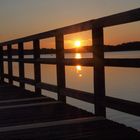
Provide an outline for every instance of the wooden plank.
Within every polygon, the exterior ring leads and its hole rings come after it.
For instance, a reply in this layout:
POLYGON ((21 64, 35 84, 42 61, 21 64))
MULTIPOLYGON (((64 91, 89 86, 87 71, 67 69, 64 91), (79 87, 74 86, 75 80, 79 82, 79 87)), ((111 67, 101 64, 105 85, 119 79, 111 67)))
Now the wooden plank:
MULTIPOLYGON (((117 139, 134 139, 139 140, 140 136, 139 132, 129 127, 127 127, 121 124, 108 120, 103 117, 94 117, 93 114, 87 112, 82 110, 65 104, 61 102, 60 104, 44 104, 44 101, 42 104, 35 106, 35 104, 26 105, 26 104, 19 106, 9 106, 9 108, 1 109, 0 122, 1 127, 0 128, 0 138, 1 140, 10 139, 45 139, 49 139, 47 138, 54 139, 90 139, 108 139, 112 140, 117 139)), ((21 91, 21 88, 16 88, 10 85, 9 89, 11 88, 20 89, 21 91)), ((6 89, 4 89, 10 93, 11 93, 11 91, 6 89)), ((119 106, 119 105, 116 101, 115 105, 119 106)), ((18 94, 14 92, 15 95, 19 95, 19 92, 18 94)), ((112 104, 114 101, 112 100, 110 101, 113 102, 108 104, 112 104)), ((20 94, 20 96, 22 95, 24 94, 20 94)), ((1 91, 0 94, 2 94, 1 91)))
MULTIPOLYGON (((8 61, 8 74, 9 78, 8 76, 9 82, 9 84, 13 84, 13 79, 12 78, 13 72, 12 61, 8 61)), ((13 59, 12 58, 11 52, 12 48, 12 46, 11 45, 7 45, 8 57, 9 60, 13 59)))
MULTIPOLYGON (((43 102, 47 103, 45 102, 56 101, 53 99, 49 98, 45 98, 43 99, 31 100, 27 100, 23 101, 25 100, 21 101, 23 100, 19 101, 17 100, 16 102, 16 100, 12 102, 8 102, 2 103, 0 101, 0 107, 4 107, 5 108, 7 106, 14 106, 18 105, 16 106, 21 105, 25 105, 30 104, 28 105, 33 104, 34 104, 38 103, 36 104, 41 103, 45 103, 43 102)), ((31 108, 32 108, 32 106, 28 106, 31 108)), ((16 110, 16 108, 14 108, 12 109, 16 110)), ((10 110, 12 108, 9 109, 7 110, 10 110)), ((44 105, 43 104, 43 106, 44 106, 44 105)), ((23 109, 24 111, 24 108, 23 109)), ((26 109, 26 108, 25 107, 25 109, 26 109)))
POLYGON ((4 73, 4 63, 2 59, 3 59, 3 46, 0 46, 0 84, 4 83, 4 75, 3 77, 4 73))
POLYGON ((126 100, 116 98, 112 97, 108 97, 107 95, 106 100, 106 106, 113 109, 127 113, 132 114, 138 116, 140 116, 140 103, 138 103, 126 100))
POLYGON ((4 74, 4 76, 3 74, 4 78, 8 78, 8 74, 4 74))
POLYGON ((0 101, 0 104, 5 103, 10 103, 17 102, 15 103, 20 102, 21 102, 21 103, 25 101, 33 101, 43 99, 47 99, 47 97, 43 96, 41 97, 33 97, 29 98, 17 99, 11 99, 0 101))
MULTIPOLYGON (((129 51, 135 51, 140 50, 140 46, 138 46, 138 42, 133 46, 130 45, 131 43, 128 45, 124 43, 125 44, 115 45, 111 46, 107 45, 104 46, 104 51, 107 52, 114 52, 129 51)), ((56 49, 52 49, 42 48, 44 49, 40 49, 40 54, 50 54, 55 55, 56 53, 56 49)), ((93 49, 92 51, 92 46, 84 46, 77 51, 80 53, 92 53, 93 49)), ((33 55, 34 51, 33 49, 29 50, 24 50, 23 53, 25 55, 33 55)), ((75 53, 76 51, 75 47, 74 49, 65 49, 64 52, 67 53, 75 53)), ((18 55, 18 49, 12 49, 12 52, 11 52, 13 56, 16 55, 18 55)), ((3 50, 3 56, 7 56, 8 55, 7 50, 3 50)), ((133 42, 132 43, 133 45, 133 42)))
POLYGON ((140 20, 140 13, 139 15, 140 11, 140 8, 136 8, 138 9, 131 10, 124 12, 116 14, 109 16, 108 16, 101 18, 98 19, 94 22, 93 23, 94 26, 97 27, 95 26, 100 27, 107 27, 117 25, 128 23, 138 21, 140 20))
POLYGON ((65 95, 66 96, 74 98, 80 100, 90 103, 92 103, 93 105, 94 101, 94 95, 91 93, 86 92, 78 90, 67 88, 63 89, 61 89, 61 93, 65 95))
POLYGON ((70 59, 65 59, 64 61, 65 65, 72 66, 80 65, 83 66, 93 66, 94 64, 94 59, 92 58, 84 58, 78 59, 72 58, 70 59))
POLYGON ((50 101, 48 102, 44 101, 46 102, 36 103, 24 104, 14 105, 4 106, 0 106, 0 110, 9 109, 19 108, 30 107, 40 106, 52 104, 59 104, 62 102, 58 101, 50 101))
MULTIPOLYGON (((138 103, 130 101, 125 100, 112 97, 107 96, 105 97, 106 99, 106 107, 107 107, 120 111, 131 114, 138 116, 140 116, 140 110, 139 112, 140 104, 140 103, 138 103)), ((67 88, 65 89, 61 89, 61 93, 65 95, 66 96, 70 97, 84 101, 88 102, 89 103, 93 103, 95 102, 94 95, 90 93, 77 90, 67 88)))
MULTIPOLYGON (((118 110, 119 111, 125 112, 131 114, 138 116, 140 116, 139 107, 140 109, 140 104, 138 103, 137 103, 130 101, 125 100, 111 97, 106 96, 106 107, 107 107, 118 110), (134 109, 135 107, 135 111, 134 109)), ((66 96, 67 96, 78 99, 84 101, 89 102, 87 103, 92 103, 96 102, 94 100, 94 95, 90 93, 77 90, 67 88, 65 89, 61 89, 61 93, 65 95, 66 96)), ((57 86, 51 85, 49 84, 41 83, 36 86, 38 86, 43 89, 46 89, 53 92, 57 92, 57 86)), ((5 73, 4 77, 9 77, 8 76, 8 75, 6 76, 6 75, 5 73)), ((14 77, 13 79, 15 80, 14 77)))
POLYGON ((124 12, 117 14, 116 14, 109 16, 97 19, 90 20, 88 21, 76 24, 61 28, 45 32, 29 36, 22 38, 17 39, 5 42, 0 43, 0 46, 3 46, 9 44, 14 44, 22 42, 28 42, 37 39, 41 39, 51 37, 55 37, 58 32, 64 34, 69 34, 92 29, 92 28, 94 24, 95 28, 97 27, 106 27, 116 25, 138 21, 140 20, 140 8, 136 8, 138 9, 135 9, 124 12))
POLYGON ((34 66, 34 70, 35 84, 36 82, 35 87, 35 94, 41 94, 41 89, 40 88, 36 86, 36 84, 41 82, 41 67, 39 62, 37 61, 36 60, 40 58, 40 44, 39 39, 38 41, 37 39, 33 41, 34 56, 35 61, 34 66))
POLYGON ((105 120, 105 118, 101 117, 87 117, 83 118, 78 118, 74 119, 62 120, 49 122, 37 123, 28 124, 13 126, 4 127, 0 127, 0 132, 16 131, 24 130, 28 129, 32 129, 46 127, 60 126, 64 125, 77 124, 90 122, 101 121, 105 120))
POLYGON ((35 80, 27 78, 23 78, 25 79, 21 79, 19 80, 27 84, 34 85, 35 85, 35 80))
MULTIPOLYGON (((21 77, 13 76, 12 75, 12 79, 15 81, 21 82, 25 84, 26 82, 26 84, 35 85, 35 80, 27 78, 22 78, 21 80, 21 77)), ((4 78, 9 78, 9 75, 8 74, 4 74, 4 78)))
MULTIPOLYGON (((36 63, 36 61, 41 64, 56 64, 57 62, 56 63, 56 58, 40 58, 36 60, 28 58, 20 59, 14 58, 16 59, 8 60, 7 58, 3 58, 5 59, 2 59, 2 61, 17 62, 32 63, 36 63)), ((70 59, 64 59, 63 61, 65 65, 76 65, 89 66, 93 66, 94 62, 93 64, 93 59, 91 58, 84 58, 78 59, 72 58, 70 59)))
POLYGON ((58 90, 57 86, 45 83, 41 83, 43 82, 36 84, 36 86, 42 89, 45 89, 52 92, 56 92, 56 94, 58 90))
POLYGON ((10 139, 32 139, 36 140, 40 139, 44 139, 66 140, 73 140, 71 139, 78 140, 83 140, 81 139, 90 140, 103 140, 101 139, 110 140, 126 140, 130 139, 139 140, 140 136, 139 132, 131 128, 129 128, 123 125, 112 122, 108 120, 102 120, 98 121, 90 121, 78 123, 71 123, 67 125, 63 124, 62 125, 50 126, 51 125, 46 126, 40 123, 40 125, 34 127, 36 128, 31 128, 31 126, 32 124, 22 125, 18 126, 14 128, 10 127, 4 127, 3 132, 0 132, 1 133, 0 138, 1 140, 10 139), (23 127, 21 126, 27 127, 27 125, 28 125, 29 128, 22 129, 23 127))
POLYGON ((138 58, 133 59, 135 58, 130 59, 132 58, 124 59, 118 58, 116 59, 105 59, 105 65, 107 66, 122 67, 129 67, 140 68, 140 59, 138 58))
MULTIPOLYGON (((140 59, 138 58, 127 58, 129 59, 123 58, 125 59, 117 58, 107 58, 105 59, 104 60, 104 65, 107 66, 123 67, 132 67, 139 68, 140 66, 140 59)), ((71 58, 72 59, 67 59, 63 60, 64 64, 70 66, 80 65, 83 66, 94 66, 94 57, 93 59, 91 58, 83 58, 79 59, 71 58)), ((29 58, 22 59, 18 60, 20 59, 15 59, 9 60, 6 58, 0 60, 2 61, 17 62, 32 63, 36 63, 34 62, 38 61, 38 63, 43 64, 56 64, 56 59, 54 58, 40 58, 35 61, 34 59, 27 59, 29 58)))
POLYGON ((35 60, 31 58, 22 58, 24 59, 14 58, 9 60, 8 58, 3 58, 1 61, 16 62, 20 62, 27 63, 35 63, 35 60))
MULTIPOLYGON (((138 116, 140 116, 139 107, 140 109, 140 103, 138 103, 126 100, 116 98, 107 96, 105 97, 106 99, 106 107, 107 107, 120 111, 130 114, 138 116)), ((82 91, 72 89, 68 88, 64 89, 61 89, 61 93, 65 95, 66 96, 81 100, 89 103, 93 103, 95 102, 94 97, 94 95, 90 93, 82 91)), ((46 89, 53 92, 57 92, 57 86, 47 84, 43 83, 39 83, 41 84, 36 85, 43 89, 46 89)), ((0 103, 3 102, 7 102, 14 101, 13 98, 12 100, 0 101, 0 103)), ((28 100, 28 98, 26 99, 17 99, 18 102, 18 100, 21 101, 28 100)), ((31 100, 38 99, 38 97, 36 97, 35 98, 31 98, 31 100)), ((43 97, 39 97, 40 98, 45 98, 43 97)), ((30 101, 30 98, 29 99, 30 101)))
MULTIPOLYGON (((19 62, 19 74, 21 82, 20 80, 20 86, 21 88, 25 88, 25 84, 24 83, 22 80, 24 79, 25 72, 24 68, 24 64, 21 60, 21 62, 19 62)), ((19 43, 18 42, 19 55, 19 59, 24 59, 23 50, 24 50, 23 46, 23 42, 19 43)))
POLYGON ((16 76, 12 76, 13 80, 19 82, 20 82, 20 78, 16 76))
POLYGON ((94 92, 95 108, 95 115, 100 116, 106 116, 105 101, 105 79, 104 62, 104 55, 103 38, 103 28, 93 28, 92 31, 93 50, 94 60, 94 92))
POLYGON ((56 53, 57 69, 57 78, 58 94, 58 100, 65 102, 66 102, 66 98, 63 94, 62 96, 60 91, 62 89, 60 88, 65 88, 66 85, 65 80, 65 73, 64 58, 64 38, 63 34, 59 34, 59 32, 56 36, 56 53))
MULTIPOLYGON (((44 49, 40 49, 40 54, 56 54, 56 50, 54 49, 50 49, 44 48, 46 49, 42 48, 44 49)), ((29 50, 24 50, 23 53, 25 55, 33 55, 34 51, 33 49, 29 50)), ((18 55, 18 49, 13 49, 12 52, 13 57, 14 55, 18 55)), ((4 56, 8 55, 7 54, 7 50, 4 50, 3 53, 4 56)))
MULTIPOLYGON (((35 85, 39 88, 46 89, 53 92, 57 92, 58 90, 57 86, 45 83, 39 82, 41 83, 35 83, 35 80, 27 78, 25 78, 21 80, 20 77, 14 76, 12 76, 13 80, 16 81, 21 82, 22 81, 24 83, 32 85, 35 85)), ((4 74, 4 78, 8 78, 9 77, 8 74, 4 74)))

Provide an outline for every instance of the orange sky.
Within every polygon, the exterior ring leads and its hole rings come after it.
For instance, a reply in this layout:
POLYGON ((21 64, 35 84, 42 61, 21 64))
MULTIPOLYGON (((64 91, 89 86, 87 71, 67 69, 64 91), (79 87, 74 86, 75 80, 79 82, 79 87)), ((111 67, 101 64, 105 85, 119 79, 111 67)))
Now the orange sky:
MULTIPOLYGON (((53 29, 62 27, 81 22, 113 14, 120 12, 126 11, 131 9, 138 8, 140 4, 140 0, 82 0, 46 0, 48 1, 40 0, 41 1, 35 0, 14 0, 10 1, 4 0, 0 2, 0 17, 1 21, 0 32, 0 40, 5 41, 22 37, 41 32, 47 31, 53 29)), ((124 25, 116 26, 104 29, 104 33, 105 37, 104 40, 105 44, 118 44, 123 42, 134 41, 140 41, 140 32, 138 29, 140 26, 140 22, 135 22, 137 23, 132 23, 124 25)), ((65 35, 65 47, 72 47, 76 39, 81 39, 82 45, 91 45, 91 31, 81 33, 77 33, 73 35, 65 35)), ((42 47, 48 47, 53 48, 54 44, 54 38, 48 39, 47 44, 42 42, 42 47)), ((41 41, 44 42, 46 41, 41 41)))

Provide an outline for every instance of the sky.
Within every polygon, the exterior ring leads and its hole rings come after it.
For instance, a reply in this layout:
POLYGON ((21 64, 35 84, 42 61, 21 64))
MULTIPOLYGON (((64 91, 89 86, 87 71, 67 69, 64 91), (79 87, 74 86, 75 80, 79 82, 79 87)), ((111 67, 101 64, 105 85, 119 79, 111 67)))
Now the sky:
MULTIPOLYGON (((18 38, 38 33, 70 25, 78 23, 92 19, 94 19, 105 16, 133 9, 138 8, 140 7, 140 0, 0 0, 0 42, 1 42, 18 38)), ((113 37, 109 42, 109 38, 106 39, 106 43, 110 42, 113 44, 121 42, 126 41, 121 39, 125 36, 128 40, 140 40, 140 32, 138 31, 138 27, 140 27, 140 22, 136 22, 138 23, 133 23, 128 25, 124 27, 123 26, 119 28, 117 27, 112 30, 115 30, 111 32, 112 28, 105 29, 105 33, 109 36, 111 36, 111 34, 116 34, 120 31, 122 27, 127 29, 125 29, 119 36, 114 35, 114 39, 113 37), (128 31, 128 33, 125 32, 128 31), (128 30, 129 27, 129 32, 128 30)))

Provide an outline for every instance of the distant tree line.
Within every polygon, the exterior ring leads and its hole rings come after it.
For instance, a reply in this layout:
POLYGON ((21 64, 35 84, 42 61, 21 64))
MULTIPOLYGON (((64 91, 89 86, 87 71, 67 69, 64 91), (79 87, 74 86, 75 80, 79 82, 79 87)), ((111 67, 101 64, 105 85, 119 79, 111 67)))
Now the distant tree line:
MULTIPOLYGON (((133 42, 129 42, 116 45, 104 45, 104 51, 107 52, 122 51, 135 50, 133 51, 138 50, 140 50, 140 41, 137 41, 133 42)), ((93 47, 91 46, 84 46, 80 48, 65 49, 65 53, 71 53, 80 52, 78 53, 87 52, 91 52, 93 51, 93 47)), ((52 54, 56 53, 56 50, 52 48, 41 48, 40 51, 41 54, 52 54)), ((30 49, 32 50, 24 50, 24 54, 28 54, 30 55, 34 53, 34 50, 30 49)), ((12 54, 18 55, 19 53, 17 49, 12 49, 12 54)), ((2 52, 5 54, 8 52, 6 51, 2 52)))
POLYGON ((129 42, 116 45, 105 45, 104 47, 104 51, 120 51, 133 50, 140 50, 140 41, 135 41, 137 42, 129 42))

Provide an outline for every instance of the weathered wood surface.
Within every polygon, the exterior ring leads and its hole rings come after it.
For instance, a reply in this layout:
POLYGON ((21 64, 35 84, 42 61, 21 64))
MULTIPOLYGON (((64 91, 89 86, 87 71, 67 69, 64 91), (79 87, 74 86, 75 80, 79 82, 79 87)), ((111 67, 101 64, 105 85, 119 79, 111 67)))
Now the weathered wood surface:
POLYGON ((104 54, 103 39, 104 41, 103 32, 103 28, 93 28, 92 31, 92 41, 93 47, 94 63, 94 83, 93 81, 94 87, 94 98, 95 110, 95 114, 100 116, 104 116, 104 117, 106 116, 106 112, 105 97, 105 75, 104 58, 104 54))
MULTIPOLYGON (((36 84, 41 82, 41 66, 39 62, 37 60, 34 64, 34 72, 35 82, 36 84)), ((40 58, 40 44, 39 39, 38 41, 37 39, 33 41, 34 46, 33 44, 34 50, 34 59, 36 60, 40 58)), ((39 88, 35 85, 35 93, 37 94, 41 94, 41 89, 39 88)))
POLYGON ((58 33, 56 36, 56 58, 57 66, 56 64, 57 72, 57 79, 58 95, 58 99, 64 102, 66 102, 66 98, 63 94, 62 96, 60 90, 62 88, 65 88, 66 84, 65 71, 65 66, 63 62, 64 60, 64 38, 63 34, 58 33))
MULTIPOLYGON (((24 79, 25 73, 24 67, 24 63, 25 62, 21 61, 19 63, 19 73, 21 81, 20 82, 20 87, 23 88, 25 87, 25 84, 22 80, 24 79)), ((18 43, 18 49, 19 47, 18 51, 19 55, 19 59, 24 59, 24 55, 23 52, 24 48, 23 47, 23 43, 18 43)))
MULTIPOLYGON (((138 116, 140 116, 140 110, 139 112, 140 104, 140 103, 136 102, 133 102, 128 100, 120 99, 113 97, 106 96, 106 107, 107 107, 120 111, 124 112, 138 116)), ((87 92, 73 89, 67 88, 63 88, 65 89, 61 89, 61 94, 65 96, 71 97, 77 99, 88 102, 88 103, 92 103, 92 105, 95 101, 94 100, 94 94, 87 92)), ((43 89, 53 92, 57 94, 58 89, 56 85, 49 84, 43 83, 40 83, 36 84, 37 87, 43 89)), ((31 79, 26 78, 25 77, 22 81, 26 83, 26 84, 35 85, 35 81, 31 79)), ((19 77, 13 76, 13 80, 19 82, 21 81, 19 77)), ((5 76, 3 77, 8 78, 8 75, 6 74, 3 75, 5 76)))
MULTIPOLYGON (((118 67, 129 67, 140 68, 140 58, 105 58, 104 60, 104 64, 105 66, 118 67)), ((30 58, 18 59, 14 58, 16 59, 10 59, 10 60, 6 58, 0 60, 0 63, 3 63, 3 61, 11 62, 28 63, 35 64, 33 63, 47 64, 51 64, 55 65, 57 60, 56 58, 40 58, 36 60, 30 58)), ((88 66, 93 67, 95 64, 95 62, 93 58, 83 58, 79 59, 71 58, 67 58, 69 59, 64 59, 63 61, 65 65, 72 66, 79 65, 84 66, 88 66)))
POLYGON ((63 103, 47 97, 42 96, 38 94, 33 94, 32 92, 21 89, 17 87, 5 85, 4 84, 0 86, 0 140, 7 140, 16 139, 21 140, 32 139, 37 140, 42 139, 53 140, 51 139, 63 140, 78 139, 76 140, 87 139, 91 140, 95 139, 99 140, 100 139, 119 140, 121 139, 126 140, 131 139, 140 140, 140 133, 132 128, 129 128, 123 125, 106 119, 102 117, 97 117, 92 114, 82 110, 63 103))

